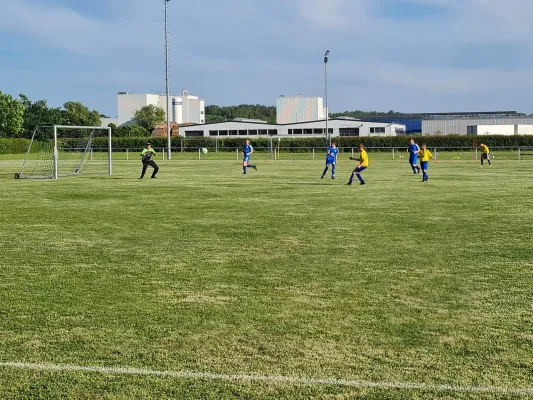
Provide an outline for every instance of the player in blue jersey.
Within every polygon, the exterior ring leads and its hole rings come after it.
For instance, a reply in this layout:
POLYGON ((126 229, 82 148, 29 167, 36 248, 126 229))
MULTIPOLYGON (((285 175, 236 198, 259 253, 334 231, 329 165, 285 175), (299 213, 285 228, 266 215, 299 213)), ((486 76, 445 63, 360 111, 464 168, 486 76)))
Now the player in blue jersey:
POLYGON ((244 156, 242 165, 243 167, 243 174, 247 174, 247 167, 254 168, 257 172, 257 166, 249 163, 251 156, 251 155, 254 151, 253 147, 251 145, 249 140, 245 140, 245 144, 243 147, 243 154, 244 156))
POLYGON ((332 179, 335 179, 337 156, 339 152, 339 150, 336 145, 336 141, 333 141, 330 146, 327 153, 326 162, 326 166, 321 177, 322 180, 326 174, 328 170, 330 165, 332 166, 332 179))
POLYGON ((409 162, 414 174, 419 174, 421 170, 421 169, 418 165, 418 160, 420 148, 414 141, 414 139, 410 139, 409 150, 410 155, 409 159, 409 162))

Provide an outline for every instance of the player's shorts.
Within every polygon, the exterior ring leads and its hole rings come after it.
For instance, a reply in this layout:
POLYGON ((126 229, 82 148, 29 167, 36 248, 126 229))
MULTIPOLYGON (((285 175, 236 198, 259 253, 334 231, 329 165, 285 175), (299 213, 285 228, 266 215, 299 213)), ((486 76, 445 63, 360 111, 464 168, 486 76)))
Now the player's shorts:
POLYGON ((335 164, 336 162, 335 158, 333 158, 327 157, 326 160, 326 165, 328 166, 332 164, 335 164))
POLYGON ((409 163, 412 165, 417 165, 418 163, 418 155, 411 154, 409 158, 409 163))
POLYGON ((482 158, 485 160, 489 159, 488 158, 488 154, 486 153, 482 153, 482 158))
POLYGON ((422 160, 421 165, 422 170, 423 170, 427 171, 429 163, 428 161, 423 161, 422 160))
POLYGON ((243 159, 243 162, 249 162, 251 158, 251 156, 249 155, 245 155, 243 159))

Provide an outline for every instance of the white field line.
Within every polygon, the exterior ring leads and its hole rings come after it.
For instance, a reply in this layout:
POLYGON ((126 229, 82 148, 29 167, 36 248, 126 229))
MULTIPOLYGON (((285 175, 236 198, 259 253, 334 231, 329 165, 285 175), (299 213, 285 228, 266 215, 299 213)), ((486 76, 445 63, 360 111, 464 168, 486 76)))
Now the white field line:
POLYGON ((110 375, 128 375, 151 376, 187 379, 208 380, 216 380, 232 382, 241 381, 273 383, 280 383, 300 385, 341 386, 359 388, 370 388, 386 390, 393 389, 432 391, 470 392, 519 395, 533 395, 533 387, 517 388, 510 388, 491 386, 464 386, 415 383, 367 381, 363 380, 353 380, 322 378, 303 378, 283 376, 253 375, 235 375, 185 371, 163 371, 122 367, 107 367, 85 366, 38 363, 6 362, 0 362, 0 368, 9 368, 29 370, 65 372, 79 372, 96 373, 110 375))

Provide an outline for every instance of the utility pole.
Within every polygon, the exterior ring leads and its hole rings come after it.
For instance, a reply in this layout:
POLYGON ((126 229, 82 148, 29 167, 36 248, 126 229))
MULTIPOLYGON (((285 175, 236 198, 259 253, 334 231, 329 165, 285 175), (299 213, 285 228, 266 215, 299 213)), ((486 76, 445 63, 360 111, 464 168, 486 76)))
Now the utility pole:
POLYGON ((169 60, 168 37, 168 2, 171 0, 164 0, 165 10, 165 68, 166 90, 166 122, 167 126, 168 156, 169 161, 172 157, 171 152, 171 139, 170 116, 170 94, 169 71, 169 60))
POLYGON ((328 76, 327 72, 328 58, 330 52, 331 51, 327 50, 324 56, 324 62, 325 72, 324 76, 325 88, 325 97, 326 119, 326 139, 328 143, 329 146, 331 146, 331 137, 329 133, 328 126, 329 113, 328 104, 328 76))

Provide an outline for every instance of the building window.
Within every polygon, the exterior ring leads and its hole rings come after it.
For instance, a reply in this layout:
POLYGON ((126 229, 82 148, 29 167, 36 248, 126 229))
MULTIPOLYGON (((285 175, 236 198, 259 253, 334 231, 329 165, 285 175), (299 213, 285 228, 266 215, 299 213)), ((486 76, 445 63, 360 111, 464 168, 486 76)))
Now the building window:
POLYGON ((229 135, 236 135, 234 136, 238 135, 238 131, 236 130, 230 130, 229 133, 229 135))
POLYGON ((328 128, 328 133, 333 134, 333 128, 328 128))
POLYGON ((222 131, 219 131, 219 136, 226 136, 228 135, 228 131, 224 131, 226 130, 222 131))
POLYGON ((288 134, 291 135, 293 134, 293 129, 288 129, 288 134))
POLYGON ((313 130, 311 129, 304 129, 304 134, 312 134, 313 132, 313 130))
POLYGON ((339 128, 339 135, 342 136, 359 136, 359 128, 339 128))
POLYGON ((238 135, 245 136, 249 135, 248 134, 248 131, 246 130, 239 130, 238 133, 238 135))
POLYGON ((371 127, 370 129, 370 133, 385 133, 385 127, 371 127))
POLYGON ((259 135, 267 135, 267 130, 259 130, 259 135))
POLYGON ((293 132, 293 134, 302 134, 302 129, 294 129, 293 132))
POLYGON ((185 136, 188 137, 203 137, 204 135, 204 131, 200 130, 201 131, 185 131, 185 136))
POLYGON ((218 131, 209 131, 209 136, 218 136, 218 131))
POLYGON ((248 133, 250 135, 257 135, 258 131, 256 130, 249 130, 248 133))
POLYGON ((313 133, 316 134, 324 134, 324 129, 313 129, 313 133))
POLYGON ((273 135, 271 136, 276 135, 278 134, 278 131, 276 130, 268 130, 268 135, 273 135))

